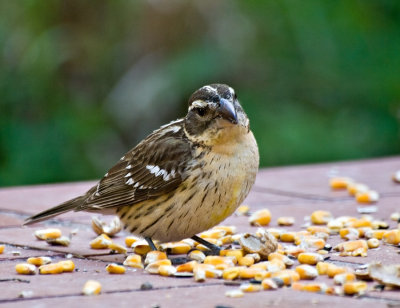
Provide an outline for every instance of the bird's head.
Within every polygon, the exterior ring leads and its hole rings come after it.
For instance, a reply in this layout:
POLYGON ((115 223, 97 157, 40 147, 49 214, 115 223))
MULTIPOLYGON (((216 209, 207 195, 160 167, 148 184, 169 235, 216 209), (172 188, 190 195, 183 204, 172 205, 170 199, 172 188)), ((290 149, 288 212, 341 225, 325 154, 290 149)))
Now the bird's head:
POLYGON ((189 106, 188 113, 185 119, 185 129, 190 137, 206 144, 216 139, 232 137, 249 131, 249 121, 246 114, 241 106, 233 89, 227 85, 223 84, 212 84, 203 87, 194 92, 189 99, 189 106))

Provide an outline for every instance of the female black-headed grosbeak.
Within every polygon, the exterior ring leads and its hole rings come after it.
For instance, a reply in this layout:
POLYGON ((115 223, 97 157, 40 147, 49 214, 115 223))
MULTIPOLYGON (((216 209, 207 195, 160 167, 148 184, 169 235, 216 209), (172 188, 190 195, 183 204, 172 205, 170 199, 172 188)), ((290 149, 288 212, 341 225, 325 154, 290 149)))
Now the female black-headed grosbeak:
POLYGON ((189 99, 189 107, 186 117, 169 123, 156 130, 121 158, 119 162, 109 170, 96 186, 92 187, 87 193, 26 219, 25 224, 35 223, 69 211, 84 211, 118 215, 128 231, 146 238, 153 249, 152 238, 163 242, 174 241, 190 237, 213 248, 211 244, 200 239, 196 234, 210 228, 219 223, 234 212, 248 194, 254 183, 259 163, 258 147, 249 126, 249 120, 241 106, 233 89, 224 84, 212 84, 203 87, 194 92, 189 99))

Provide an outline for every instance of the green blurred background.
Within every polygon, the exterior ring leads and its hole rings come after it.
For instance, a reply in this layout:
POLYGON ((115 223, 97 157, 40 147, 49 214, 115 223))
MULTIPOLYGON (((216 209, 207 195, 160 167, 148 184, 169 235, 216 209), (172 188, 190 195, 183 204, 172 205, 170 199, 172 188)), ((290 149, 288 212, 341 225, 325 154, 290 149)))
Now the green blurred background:
POLYGON ((257 1, 211 0, 192 1, 168 0, 128 1, 124 0, 96 1, 61 0, 9 1, 0 1, 0 186, 95 179, 103 175, 123 154, 154 129, 185 114, 187 99, 194 90, 205 84, 217 82, 226 83, 234 87, 249 117, 260 148, 261 166, 271 166, 342 160, 399 154, 400 78, 400 1, 378 0, 374 1, 264 0, 257 1))

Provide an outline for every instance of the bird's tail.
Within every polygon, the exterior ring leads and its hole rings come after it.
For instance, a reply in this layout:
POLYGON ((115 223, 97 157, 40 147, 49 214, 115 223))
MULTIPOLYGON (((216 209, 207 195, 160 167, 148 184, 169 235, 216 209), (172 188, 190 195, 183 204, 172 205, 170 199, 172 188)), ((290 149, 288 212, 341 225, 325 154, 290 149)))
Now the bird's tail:
POLYGON ((59 205, 39 213, 30 217, 26 219, 23 225, 28 225, 42 221, 59 215, 69 211, 77 209, 84 199, 84 196, 80 196, 65 202, 59 205))

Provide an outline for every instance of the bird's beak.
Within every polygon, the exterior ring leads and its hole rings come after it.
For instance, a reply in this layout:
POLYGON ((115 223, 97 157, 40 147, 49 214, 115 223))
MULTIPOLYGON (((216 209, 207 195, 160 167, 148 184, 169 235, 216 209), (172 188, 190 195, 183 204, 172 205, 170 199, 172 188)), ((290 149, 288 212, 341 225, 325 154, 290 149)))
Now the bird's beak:
POLYGON ((238 123, 237 114, 233 104, 229 101, 225 99, 221 98, 220 101, 220 105, 218 111, 222 118, 227 120, 233 124, 237 124, 238 123))

